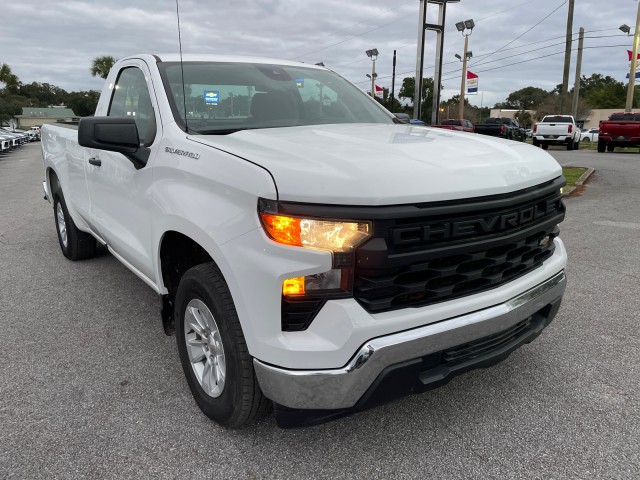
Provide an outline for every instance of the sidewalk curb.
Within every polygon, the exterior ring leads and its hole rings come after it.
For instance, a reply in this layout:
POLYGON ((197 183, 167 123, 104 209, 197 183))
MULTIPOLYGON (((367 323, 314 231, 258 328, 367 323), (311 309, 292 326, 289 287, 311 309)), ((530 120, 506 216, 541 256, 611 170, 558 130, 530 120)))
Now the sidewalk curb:
MULTIPOLYGON (((595 173, 595 168, 588 167, 586 171, 581 175, 575 183, 575 185, 570 187, 563 190, 562 197, 568 197, 574 193, 578 187, 582 187, 585 182, 595 173)), ((567 167, 574 167, 576 166, 570 165, 564 165, 567 167)), ((585 168, 583 167, 576 167, 579 168, 585 168)))

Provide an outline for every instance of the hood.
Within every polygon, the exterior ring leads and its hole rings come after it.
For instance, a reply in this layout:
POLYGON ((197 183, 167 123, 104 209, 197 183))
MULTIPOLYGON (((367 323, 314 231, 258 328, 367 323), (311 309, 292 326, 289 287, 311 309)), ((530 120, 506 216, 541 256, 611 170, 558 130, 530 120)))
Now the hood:
POLYGON ((350 205, 386 205, 427 202, 475 197, 513 192, 551 180, 561 175, 561 167, 551 156, 542 150, 524 143, 493 138, 480 135, 419 126, 367 124, 343 124, 247 130, 227 135, 197 135, 188 138, 249 160, 269 170, 275 180, 280 200, 302 202, 350 205))

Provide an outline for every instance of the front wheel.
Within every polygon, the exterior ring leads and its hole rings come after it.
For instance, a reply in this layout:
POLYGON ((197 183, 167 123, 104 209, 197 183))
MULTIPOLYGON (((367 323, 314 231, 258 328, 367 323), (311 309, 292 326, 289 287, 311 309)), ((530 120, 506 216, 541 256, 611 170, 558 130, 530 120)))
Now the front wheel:
POLYGON ((179 284, 175 304, 176 336, 179 354, 188 385, 197 404, 204 414, 222 426, 233 428, 239 428, 268 412, 271 403, 262 393, 254 373, 252 358, 249 353, 234 304, 225 281, 215 264, 207 263, 192 268, 185 273, 179 284))

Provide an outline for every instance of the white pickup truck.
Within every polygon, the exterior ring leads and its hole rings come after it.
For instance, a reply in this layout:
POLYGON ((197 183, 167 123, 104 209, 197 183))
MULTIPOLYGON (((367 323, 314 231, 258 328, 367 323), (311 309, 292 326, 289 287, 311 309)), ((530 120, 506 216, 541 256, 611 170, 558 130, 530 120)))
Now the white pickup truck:
POLYGON ((557 229, 566 212, 560 195, 564 181, 559 164, 548 154, 523 143, 396 123, 394 116, 349 82, 326 68, 293 62, 255 58, 185 56, 183 65, 176 55, 137 55, 119 61, 109 74, 94 117, 83 118, 77 126, 49 124, 42 127, 45 196, 52 204, 61 251, 70 260, 90 258, 101 244, 161 297, 163 326, 168 334, 175 333, 181 363, 194 399, 205 414, 222 425, 236 428, 267 412, 273 404, 278 425, 288 427, 318 423, 443 384, 464 371, 497 363, 539 334, 557 314, 565 287, 566 252, 557 229))
POLYGON ((581 130, 577 125, 573 116, 567 115, 547 115, 539 122, 534 124, 532 136, 534 146, 541 146, 545 151, 549 145, 566 145, 567 150, 578 150, 581 139, 581 130))

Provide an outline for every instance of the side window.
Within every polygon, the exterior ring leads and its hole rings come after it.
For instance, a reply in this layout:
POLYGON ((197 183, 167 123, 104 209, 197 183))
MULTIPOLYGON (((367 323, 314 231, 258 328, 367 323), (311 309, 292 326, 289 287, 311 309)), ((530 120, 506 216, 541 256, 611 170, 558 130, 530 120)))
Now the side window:
POLYGON ((144 74, 138 67, 128 67, 121 70, 117 79, 108 112, 108 116, 130 116, 134 118, 138 131, 142 145, 147 146, 152 145, 156 132, 156 125, 155 116, 144 74))

